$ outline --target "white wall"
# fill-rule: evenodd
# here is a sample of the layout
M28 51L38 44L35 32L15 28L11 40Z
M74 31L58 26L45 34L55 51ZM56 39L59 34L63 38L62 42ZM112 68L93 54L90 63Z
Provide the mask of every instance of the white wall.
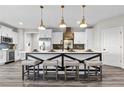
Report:
M86 45L86 49L94 49L94 29L86 29L85 34L85 38L86 40L85 39Z
M118 16L106 19L97 23L94 29L94 45L95 43L94 48L97 50L102 50L102 35L101 31L108 28L116 27L120 27L120 26L124 27L124 15L120 15L122 16Z
M25 45L25 50L30 52L32 49L32 34L27 33L25 39L25 44L24 47Z
M102 46L103 45L102 42L103 44L102 36L103 38L102 31L106 29L118 27L122 27L124 32L124 15L120 15L122 16L118 16L114 17L101 21L98 23L96 25L94 29L94 45L95 43L94 47L96 50L100 50L103 51ZM122 68L124 68L124 65L122 65ZM122 53L123 58L122 58L123 60L124 56ZM123 40L124 41L124 37L122 38ZM112 33L110 36L111 38ZM124 50L124 47L122 47L123 49ZM124 62L121 63L124 64ZM113 41L112 43L114 43ZM124 42L122 43L124 44ZM122 46L124 46L123 44ZM124 51L122 52L124 53Z
M18 29L18 50L23 51L29 50L28 49L27 48L27 43L28 41L32 41L32 42L30 42L32 47L29 48L30 51L31 49L32 51L33 44L33 42L32 44L33 40L33 35L30 34L34 33L38 33L38 31L36 30L32 30L22 29ZM28 39L26 35L29 34L31 35L28 35L29 39Z
M37 49L39 49L39 41L38 43L39 39L39 34L35 33L36 34L32 34L32 50Z
M24 33L25 30L23 29L19 29L18 32L18 47L17 45L18 50L24 51L25 50L24 47L24 42L25 38Z

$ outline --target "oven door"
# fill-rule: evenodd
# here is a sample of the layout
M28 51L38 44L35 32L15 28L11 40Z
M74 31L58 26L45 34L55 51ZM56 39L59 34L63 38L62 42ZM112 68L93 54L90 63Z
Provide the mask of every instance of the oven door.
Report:
M14 54L15 56L15 52L13 51L9 51L9 62L12 61L14 61L15 57Z

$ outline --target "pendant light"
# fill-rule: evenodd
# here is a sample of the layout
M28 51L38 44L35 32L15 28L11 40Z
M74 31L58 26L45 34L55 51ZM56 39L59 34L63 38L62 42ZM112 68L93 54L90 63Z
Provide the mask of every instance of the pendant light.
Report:
M87 6L83 5L82 4L83 12L83 18L80 23L80 27L82 28L86 28L88 26L85 19L84 12L84 8Z
M63 13L64 5L61 6L62 11L62 15L61 20L59 26L61 28L65 28L66 26L65 22L64 21Z
M42 14L43 10L43 8L45 7L41 6L40 5L41 11L41 22L39 27L37 28L40 30L46 30L46 29L43 23L43 18L42 20L43 16L43 12Z

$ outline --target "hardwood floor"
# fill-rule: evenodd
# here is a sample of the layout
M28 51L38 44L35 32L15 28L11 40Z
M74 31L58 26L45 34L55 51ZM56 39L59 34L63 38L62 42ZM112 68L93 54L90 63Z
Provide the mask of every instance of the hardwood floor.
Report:
M82 80L82 79L78 81L72 80L65 81L63 80L57 80L59 81L53 80L47 80L43 81L41 78L41 80L31 81L33 80L28 80L22 81L21 76L21 62L16 62L8 64L1 66L0 67L0 87L119 87L124 86L124 69L117 68L115 67L107 66L103 66L103 81L93 81L89 82Z

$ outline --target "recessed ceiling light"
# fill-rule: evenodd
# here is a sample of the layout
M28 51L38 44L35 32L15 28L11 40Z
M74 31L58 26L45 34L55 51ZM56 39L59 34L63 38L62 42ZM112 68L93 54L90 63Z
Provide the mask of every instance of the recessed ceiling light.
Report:
M80 21L75 22L78 24L80 24Z
M19 25L23 25L23 22L19 22Z

